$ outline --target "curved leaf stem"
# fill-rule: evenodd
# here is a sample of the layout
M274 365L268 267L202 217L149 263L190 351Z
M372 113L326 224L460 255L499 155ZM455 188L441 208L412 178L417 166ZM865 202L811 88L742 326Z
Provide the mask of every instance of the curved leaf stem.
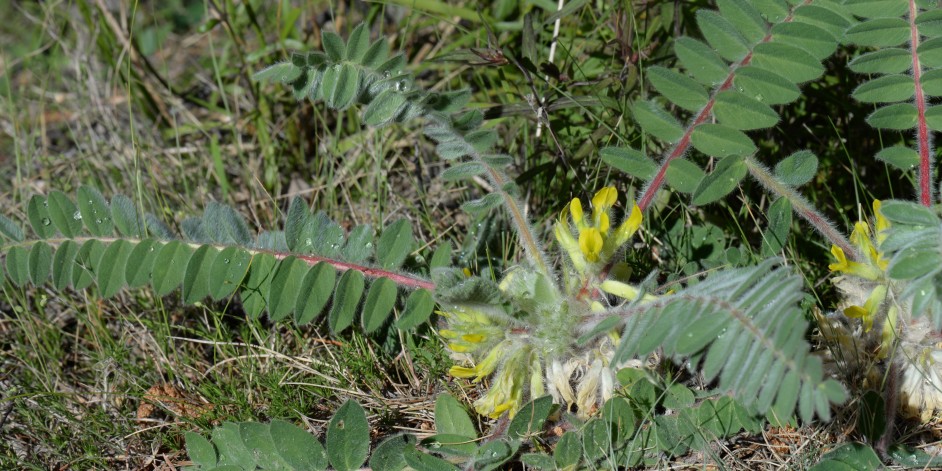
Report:
M808 222L831 243L841 248L848 257L859 260L859 255L856 249L844 235L822 214L808 201L792 187L783 183L776 178L769 169L759 162L752 156L748 156L744 160L751 176L771 193L784 197L790 202L795 213Z
M239 248L253 255L266 253L279 260L292 256L304 261L310 265L314 265L321 262L329 264L341 272L349 270L358 271L371 278L377 278L386 277L398 285L410 289L423 289L434 290L435 285L432 281L416 276L369 266L346 262L322 256L257 249L236 245ZM73 238L56 238L31 240L0 247L0 252L4 253L14 246L26 246L41 242L55 246L69 240L80 244L90 240L97 240L106 244L124 240L133 244L140 244L145 239L109 237L77 237ZM190 247L195 249L207 245L219 250L233 246L224 244L207 244L188 241L181 241ZM164 242L170 242L165 240L157 240Z

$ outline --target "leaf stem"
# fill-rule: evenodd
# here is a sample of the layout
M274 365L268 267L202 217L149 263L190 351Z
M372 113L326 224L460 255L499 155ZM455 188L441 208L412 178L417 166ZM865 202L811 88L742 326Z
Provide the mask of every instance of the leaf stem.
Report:
M792 187L783 183L776 178L769 169L759 162L753 156L749 156L744 159L751 176L770 192L785 198L790 202L795 213L808 222L820 233L833 244L841 248L847 256L853 259L859 259L860 255L847 238L822 214L808 201Z

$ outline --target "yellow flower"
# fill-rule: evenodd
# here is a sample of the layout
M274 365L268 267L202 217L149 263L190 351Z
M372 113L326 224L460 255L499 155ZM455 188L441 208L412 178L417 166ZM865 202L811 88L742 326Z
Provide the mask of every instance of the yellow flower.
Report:
M517 349L508 355L496 378L491 384L485 395L475 401L474 405L477 412L492 418L499 418L504 412L508 412L511 418L522 405L524 385L533 378L528 377L531 361L531 353L528 347L523 347Z
M488 344L492 344L498 339L503 339L504 327L494 324L483 312L470 308L456 306L446 311L438 311L437 313L448 320L448 329L439 329L439 335L443 338L448 340L448 348L457 353L467 353L475 351Z
M865 332L869 332L873 326L874 319L886 298L887 292L887 286L883 285L877 285L871 292L863 307L854 305L849 307L844 310L844 314L849 317L862 319L864 324Z
M592 212L591 219L587 220L580 198L574 198L561 214L555 228L555 235L562 248L568 253L577 272L584 273L589 263L601 266L607 263L640 227L642 220L640 208L633 204L631 213L613 233L610 211L617 201L618 193L614 185L600 189L592 198ZM571 216L572 224L568 223L567 216ZM573 226L578 236L573 235Z
M843 250L834 244L831 249L832 255L837 259L837 263L833 263L829 264L829 270L833 272L838 271L857 276L870 280L877 280L880 276L880 271L868 265L853 261L848 260Z

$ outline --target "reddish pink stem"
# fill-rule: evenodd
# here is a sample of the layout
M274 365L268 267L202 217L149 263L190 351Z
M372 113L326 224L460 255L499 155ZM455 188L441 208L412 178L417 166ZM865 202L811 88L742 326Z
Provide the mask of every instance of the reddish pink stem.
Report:
M927 207L931 205L932 195L932 165L929 133L925 115L927 106L925 96L921 84L921 66L917 51L919 44L919 33L915 22L918 12L915 0L909 0L909 22L911 34L912 75L914 80L915 96L915 102L917 110L917 148L920 158L920 165L918 182L919 186L919 199L921 204Z
M283 259L289 256L293 256L306 262L311 265L322 262L327 263L331 265L340 271L354 270L362 273L366 276L372 278L377 278L386 277L398 285L410 288L417 289L422 288L430 290L434 290L435 284L431 281L395 272L344 262L328 258L312 255L306 255L278 252L269 252L277 259Z

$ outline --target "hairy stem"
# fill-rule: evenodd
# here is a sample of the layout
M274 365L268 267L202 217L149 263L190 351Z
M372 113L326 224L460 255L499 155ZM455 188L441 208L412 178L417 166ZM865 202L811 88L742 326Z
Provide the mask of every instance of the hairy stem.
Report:
M776 179L770 170L751 156L744 159L751 176L770 192L785 198L789 201L796 214L811 224L813 228L821 234L833 244L841 248L848 257L855 259L860 259L856 249L844 235L834 227L832 223L792 187L785 184Z
M911 36L910 41L910 48L912 59L912 76L914 80L915 96L915 102L917 110L917 151L920 157L920 164L918 180L919 190L919 200L921 204L927 207L931 205L932 197L932 153L930 136L926 120L926 111L927 105L925 95L921 83L921 66L917 51L919 45L920 37L916 23L916 19L918 11L915 0L909 0L909 23Z
M321 256L267 250L253 249L247 247L239 246L238 247L253 255L267 253L279 260L292 256L304 261L310 265L314 265L321 262L329 264L339 271L356 270L371 278L379 278L384 277L388 278L400 286L411 289L423 289L434 290L435 284L429 280L412 275L382 269L359 264L346 262ZM73 238L62 238L34 240L15 245L29 245L40 242L56 246L68 240L81 244L89 240L97 240L103 243L107 244L122 240L135 244L141 243L145 239L107 237L77 237ZM218 250L230 247L230 245L220 244L206 244L193 242L181 241L190 247L195 249L204 245L208 245ZM0 252L6 252L13 245L0 247Z

